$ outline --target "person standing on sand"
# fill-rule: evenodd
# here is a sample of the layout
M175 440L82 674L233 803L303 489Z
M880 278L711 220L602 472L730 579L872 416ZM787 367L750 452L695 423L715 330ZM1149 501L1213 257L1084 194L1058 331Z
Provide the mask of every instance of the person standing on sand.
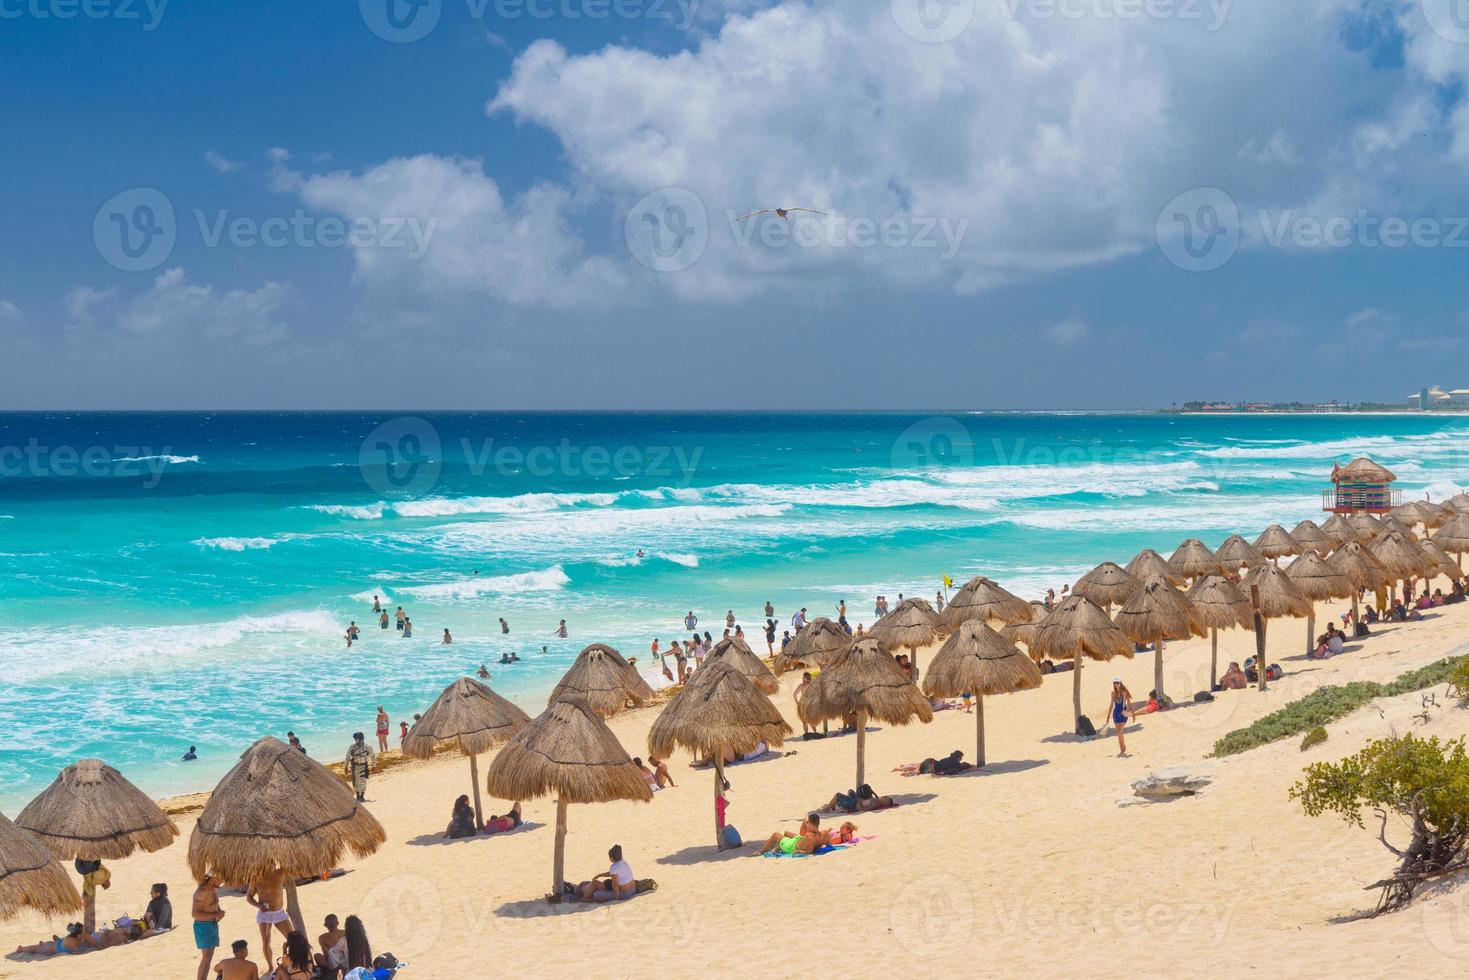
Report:
M245 898L247 903L257 910L256 920L259 927L265 960L268 964L273 962L271 939L272 930L278 930L283 937L290 934L289 915L284 908L284 872L278 868L251 884Z
M801 682L793 691L793 702L796 706L798 717L802 698L813 681L812 674L808 671L803 673ZM802 724L803 730L803 739L808 739L814 736L816 730L803 720Z
M400 750L409 732L409 727L406 721L400 721Z
M219 945L219 922L225 915L219 904L218 893L219 881L212 872L207 874L193 894L192 909L193 929L195 944L200 953L200 962L197 972L197 980L206 980L215 951Z
M347 751L345 758L345 767L349 776L358 801L365 802L365 791L370 771L375 763L375 755L372 750L365 742L365 737L361 731L353 734L354 741Z
M1119 747L1118 757L1127 757L1124 728L1129 720L1136 720L1132 705L1132 696L1120 677L1114 677L1111 695L1107 712L1116 730Z
M766 619L765 634L767 644L768 656L774 656L774 646L776 627L776 622L772 619Z
M377 709L376 722L376 733L379 745L379 751L385 752L388 748L388 737L390 729L390 719L388 714L380 704Z

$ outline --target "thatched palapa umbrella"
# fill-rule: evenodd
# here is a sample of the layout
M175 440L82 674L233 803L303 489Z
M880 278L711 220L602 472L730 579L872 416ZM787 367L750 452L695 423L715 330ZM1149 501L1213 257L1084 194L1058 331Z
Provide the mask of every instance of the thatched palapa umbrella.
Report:
M1424 553L1410 538L1396 531L1387 531L1368 546L1371 553L1395 580L1408 581L1423 575L1431 574L1437 567L1437 562Z
M1029 647L1033 659L1069 660L1074 662L1073 693L1074 723L1081 719L1081 673L1083 657L1105 662L1119 656L1131 659L1135 654L1134 645L1101 608L1085 596L1073 595L1061 602L1036 628Z
M1280 567L1268 561L1252 568L1241 583L1241 591L1250 597L1253 610L1260 618L1257 633L1257 670L1259 690L1264 691L1267 687L1265 652L1268 621L1273 618L1309 616L1313 605Z
M932 720L933 713L928 701L891 655L883 650L878 640L869 637L858 640L811 684L799 704L798 712L803 722L811 725L856 716L857 735L856 788L864 784L866 725L869 717L894 725L904 725L916 720L926 723Z
M1325 521L1321 526L1321 530L1331 541L1334 547L1339 547L1348 542L1357 540L1356 532L1346 515L1338 513Z
M548 706L564 698L579 698L605 718L621 712L630 703L641 704L652 698L652 689L618 651L604 644L596 643L586 647L553 690L548 700Z
M1326 557L1337 544L1334 538L1325 533L1315 522L1308 520L1302 520L1290 533L1290 537L1304 550L1314 551L1322 557Z
M644 776L599 714L585 699L569 696L557 701L515 735L495 757L488 770L487 783L490 794L503 799L530 799L556 795L557 809L552 889L546 900L559 904L564 878L564 854L568 804L608 803L615 800L652 801L652 791Z
M1124 634L1136 643L1153 645L1155 657L1154 688L1159 696L1165 695L1163 661L1165 642L1206 635L1206 629L1196 616L1190 601L1163 577L1149 579L1116 614L1115 623Z
M295 930L306 933L294 885L297 878L314 878L336 867L347 849L360 858L373 853L387 840L381 825L357 799L348 785L324 765L277 739L267 736L256 741L215 787L190 836L188 859L193 876L201 882L211 871L231 883L254 883L278 871L283 874L289 915Z
M1220 563L1227 571L1237 571L1263 563L1267 560L1254 546L1240 535L1233 535L1224 541L1215 554Z
M1382 534L1381 522L1376 518L1364 512L1355 512L1347 520L1359 543L1369 544Z
M1167 561L1159 553L1152 549L1144 549L1124 568L1137 582L1142 583L1154 578L1161 578L1175 586L1184 579L1177 575Z
M431 758L437 745L453 742L469 758L477 828L484 825L477 760L477 756L506 741L531 719L516 705L496 693L488 686L472 678L460 678L449 685L414 725L401 745L406 756L422 759Z
M778 693L780 686L780 682L761 658L753 652L743 640L733 636L719 642L712 649L706 658L704 667L708 666L711 660L724 660L746 677L766 695Z
M1013 643L1025 645L1033 660L1038 663L1041 658L1035 655L1033 645L1035 630L1051 611L1042 602L1030 602L1032 619L1027 622L1014 623L1002 627L999 632L1003 638Z
M1140 588L1140 583L1123 568L1112 562L1105 562L1081 578L1072 588L1072 595L1078 595L1088 599L1106 612L1113 606L1125 603Z
M774 672L778 677L797 663L823 668L851 645L852 637L838 622L822 617L812 620L793 637L790 643L776 656Z
M981 620L966 620L946 641L933 660L924 682L924 691L929 697L944 698L973 694L976 699L976 766L984 766L986 762L984 718L984 697L1040 688L1044 677L1033 661Z
M1417 543L1420 549L1437 563L1437 573L1445 576L1451 580L1456 580L1462 578L1462 572L1454 558L1448 555L1434 540L1431 539Z
M1254 549L1268 559L1278 564L1281 557L1286 557L1300 554L1303 549L1280 524L1269 526L1254 542Z
M1031 622L1033 615L1031 603L1014 595L990 579L980 576L972 579L957 591L939 617L943 628L949 631L957 630L965 621L994 622L1010 625Z
M1220 629L1241 628L1253 630L1253 611L1249 600L1234 583L1221 575L1211 575L1196 581L1186 594L1188 599L1193 603L1196 615L1202 624L1209 628L1211 636L1211 660L1210 691L1217 682L1218 633Z
M53 783L34 798L17 816L15 823L39 839L59 860L97 861L124 858L139 849L152 853L170 845L179 833L178 828L157 804L110 766L100 760L84 759L62 769ZM89 932L95 929L95 888L83 887L84 925Z
M0 921L8 921L26 907L47 916L73 913L84 908L82 899L51 849L0 813Z
M1395 509L1391 514L1410 527L1422 523L1426 532L1443 524L1448 518L1441 508L1425 501L1411 501Z
M1417 537L1409 524L1395 516L1389 515L1379 519L1378 526L1380 530L1379 534L1393 531L1416 542Z
M907 598L889 613L874 623L867 634L878 641L884 651L891 653L904 648L909 651L916 675L918 671L917 650L935 642L938 637L939 619L938 615L927 601L919 598Z
M758 687L728 659L711 659L698 669L688 683L665 707L653 725L648 738L649 753L654 756L669 757L679 745L714 760L716 821L716 846L722 850L724 843L719 824L720 802L723 798L723 769L726 752L741 756L753 751L762 743L770 747L778 747L792 731L778 710Z
M1459 566L1462 570L1463 555L1469 551L1469 514L1462 513L1449 519L1434 532L1431 539L1439 545L1444 551L1457 557Z
M1286 574L1310 603L1310 611L1307 618L1307 652L1308 656L1315 650L1315 604L1320 601L1354 596L1355 592L1354 581L1330 565L1314 551L1308 551L1287 567Z
M1181 578L1196 583L1203 578L1211 576L1223 576L1226 570L1213 551L1198 538L1185 540L1169 558L1169 566L1177 578Z
M1353 585L1352 600L1352 620L1354 624L1360 623L1357 593L1362 590L1374 590L1389 585L1392 580L1390 575L1365 546L1354 540L1341 545L1327 561L1329 567L1347 578Z

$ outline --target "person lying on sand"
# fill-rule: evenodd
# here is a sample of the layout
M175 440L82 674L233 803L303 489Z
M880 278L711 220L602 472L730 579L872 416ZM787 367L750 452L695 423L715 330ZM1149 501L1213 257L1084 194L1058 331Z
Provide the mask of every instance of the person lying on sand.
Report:
M628 898L636 894L636 880L628 864L623 858L621 845L614 845L608 853L611 864L608 872L598 874L590 881L583 882L575 887L573 899L578 901L601 903Z
M956 750L948 756L941 759L929 758L918 764L906 764L895 767L892 771L897 772L906 777L921 775L949 776L969 771L973 766L963 761L963 750Z
M1219 685L1221 690L1244 690L1248 685L1247 677L1237 662L1231 662L1225 674L1220 678Z
M878 796L869 784L864 784L854 792L839 792L822 808L822 812L832 813L837 812L849 813L866 812L891 808L897 805L891 796Z
M49 940L43 940L30 946L20 945L14 951L19 954L46 956L76 954L92 948L100 948L97 942L88 934L81 923L70 923L65 937L53 937Z
M489 834L503 833L517 828L522 825L520 810L521 804L517 801L507 815L493 815L485 822L484 833Z
M823 847L850 843L856 839L857 828L853 823L846 822L833 832L820 829L820 816L811 812L802 824L799 833L779 831L772 835L757 853L762 856L773 851L784 855L811 854Z

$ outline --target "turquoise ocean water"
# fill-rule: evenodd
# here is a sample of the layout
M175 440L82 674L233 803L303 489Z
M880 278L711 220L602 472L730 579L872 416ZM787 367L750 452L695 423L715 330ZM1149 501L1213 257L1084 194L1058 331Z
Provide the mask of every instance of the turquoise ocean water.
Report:
M717 638L730 609L763 651L761 608L769 599L784 623L798 606L827 615L845 598L852 623L869 622L875 594L932 596L945 572L959 582L981 572L1032 598L1107 559L1125 561L1145 546L1165 552L1195 534L1214 544L1229 534L1317 517L1332 464L1366 452L1397 471L1406 497L1445 498L1469 482L1469 420L1417 416L899 415L417 414L229 414L0 414L0 675L8 723L0 743L0 807L12 813L72 760L99 755L154 794L207 788L255 737L295 730L319 759L339 758L353 729L370 730L378 703L397 721L423 709L451 679L490 661L494 686L536 714L549 688L584 644L603 640L646 663L648 641L676 637L690 608ZM373 593L407 609L416 627L411 640L377 628L369 611ZM340 636L354 618L364 636L349 652ZM493 665L507 649L525 658L512 668ZM177 761L189 743L199 747L199 762ZM553 636L558 618L568 619L570 638Z

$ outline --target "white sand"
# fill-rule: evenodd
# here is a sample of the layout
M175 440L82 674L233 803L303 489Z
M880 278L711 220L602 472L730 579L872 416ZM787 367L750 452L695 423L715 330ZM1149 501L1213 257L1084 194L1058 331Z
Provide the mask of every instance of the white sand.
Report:
M311 933L326 913L362 915L374 945L412 963L404 980L501 976L689 976L717 971L756 976L891 976L919 974L1118 976L1319 976L1462 975L1469 966L1469 888L1446 891L1396 915L1370 921L1332 922L1375 902L1363 886L1390 873L1394 861L1373 836L1332 818L1308 819L1286 794L1307 761L1344 757L1372 738L1408 730L1456 737L1469 732L1469 714L1440 695L1428 725L1417 724L1418 694L1379 702L1331 726L1329 742L1302 754L1298 738L1212 763L1215 782L1205 795L1164 805L1118 808L1132 781L1156 767L1200 763L1216 738L1326 683L1388 679L1449 654L1469 639L1469 606L1459 606L1420 624L1383 628L1361 649L1321 663L1299 659L1306 627L1298 620L1273 625L1270 655L1291 673L1268 693L1233 692L1208 705L1147 716L1127 738L1133 757L1118 759L1114 739L1082 743L1067 736L1072 675L1050 678L1042 690L987 701L989 765L982 774L944 780L890 775L891 766L973 746L973 718L958 711L940 713L932 724L870 733L868 781L905 805L856 821L874 839L842 852L810 859L757 859L747 850L717 856L712 849L712 776L673 760L678 786L645 803L571 808L567 876L584 878L604 869L607 845L620 841L638 877L657 877L661 890L615 907L547 906L537 900L549 887L554 804L536 800L525 814L537 827L510 836L424 845L414 839L443 829L454 796L468 791L468 766L456 756L393 770L372 781L368 798L390 841L341 879L301 889ZM192 977L196 960L187 917L192 884L184 862L192 820L184 817L181 840L168 850L112 863L115 887L101 899L100 915L140 914L150 881L169 881L180 931L119 949L45 961L0 960L0 977ZM732 768L731 820L750 842L785 827L853 781L854 739L788 743L786 757ZM1152 654L1086 669L1084 709L1099 720L1112 674L1121 673L1136 694L1152 687ZM1208 642L1169 647L1169 691L1181 700L1206 685ZM247 938L258 955L258 933L243 899L227 897L222 941ZM612 725L631 754L642 755L654 710L617 718ZM28 917L0 928L6 948L50 935L62 924ZM1245 659L1252 637L1227 633L1221 660ZM789 676L777 702L792 720Z

